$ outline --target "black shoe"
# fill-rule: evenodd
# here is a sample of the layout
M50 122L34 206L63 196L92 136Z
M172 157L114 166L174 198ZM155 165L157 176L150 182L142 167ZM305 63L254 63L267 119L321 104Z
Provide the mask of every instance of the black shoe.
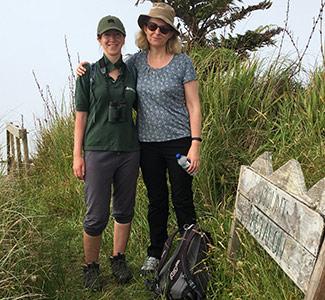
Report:
M112 272L115 277L119 283L126 283L133 277L130 268L129 268L125 259L125 255L120 253L118 253L118 255L110 257Z
M92 262L94 263L87 264L83 266L84 283L84 287L93 291L99 291L101 290L101 286L99 278L100 271L99 268L99 264L95 263L97 262Z

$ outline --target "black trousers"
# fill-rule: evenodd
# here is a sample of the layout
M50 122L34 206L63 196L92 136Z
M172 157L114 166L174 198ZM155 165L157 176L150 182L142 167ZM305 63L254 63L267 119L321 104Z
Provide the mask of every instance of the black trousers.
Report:
M181 233L183 231L184 225L196 223L196 219L195 210L193 202L192 181L192 176L188 175L178 164L175 155L179 153L186 156L191 145L191 138L184 138L163 142L142 142L141 147L140 164L143 177L147 190L149 200L148 211L148 219L150 234L150 245L148 248L148 256L152 256L158 258L161 256L164 243L168 237L167 226L169 211L169 196L167 180L167 171L171 189L171 196L172 202L176 215L178 227Z

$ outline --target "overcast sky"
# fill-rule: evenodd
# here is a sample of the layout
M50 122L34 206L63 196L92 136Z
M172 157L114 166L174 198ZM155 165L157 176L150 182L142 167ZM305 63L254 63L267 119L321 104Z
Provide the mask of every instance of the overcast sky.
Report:
M0 145L4 138L3 123L11 121L20 124L22 114L24 118L24 126L33 133L34 127L34 118L44 118L43 104L32 75L33 69L43 89L48 84L55 100L60 101L64 92L68 91L68 78L70 71L64 41L66 35L74 69L76 67L78 54L82 60L95 61L102 55L96 39L96 26L101 17L109 14L119 16L126 27L127 38L123 53L132 53L137 50L134 44L134 36L138 29L136 21L139 14L148 12L151 5L150 1L135 7L133 0L111 0L107 1L99 0L1 0L0 9L0 36L1 40L0 57L0 136ZM313 20L317 18L321 0L303 0L291 0L289 27L300 50L304 49L313 26ZM239 24L238 29L240 31L255 29L261 25L275 24L283 27L286 14L286 0L274 0L272 8L266 11L256 12ZM314 65L320 54L320 39L318 29L311 42L310 48L304 62L309 66ZM295 50L287 37L283 49L284 54L294 55ZM259 52L264 57L276 56L277 48L271 48ZM259 0L244 0L244 4L257 4Z

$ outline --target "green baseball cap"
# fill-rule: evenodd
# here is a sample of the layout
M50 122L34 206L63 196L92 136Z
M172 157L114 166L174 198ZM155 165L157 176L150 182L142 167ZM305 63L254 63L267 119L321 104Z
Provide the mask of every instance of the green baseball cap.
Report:
M125 37L126 35L126 34L124 26L120 19L114 16L109 16L111 15L103 17L100 21L99 21L97 29L97 35L100 35L105 32L109 30L116 30L123 34Z

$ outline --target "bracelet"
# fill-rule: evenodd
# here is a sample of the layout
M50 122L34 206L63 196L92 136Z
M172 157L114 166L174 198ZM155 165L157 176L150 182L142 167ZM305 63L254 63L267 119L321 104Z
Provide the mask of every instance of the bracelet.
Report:
M192 142L194 140L201 142L202 142L202 138L200 137L193 137L191 138Z

